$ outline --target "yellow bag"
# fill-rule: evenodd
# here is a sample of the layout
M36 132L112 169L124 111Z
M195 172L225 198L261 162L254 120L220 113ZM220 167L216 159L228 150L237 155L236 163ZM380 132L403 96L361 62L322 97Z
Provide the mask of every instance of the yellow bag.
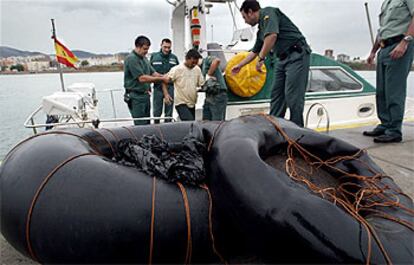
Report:
M251 97L255 95L260 92L264 85L266 80L266 68L263 64L262 70L263 72L261 73L256 70L256 65L258 61L258 57L249 64L244 66L239 73L234 75L231 73L231 69L242 61L250 52L243 52L236 55L230 59L226 67L225 71L227 84L231 91L235 94L241 97Z

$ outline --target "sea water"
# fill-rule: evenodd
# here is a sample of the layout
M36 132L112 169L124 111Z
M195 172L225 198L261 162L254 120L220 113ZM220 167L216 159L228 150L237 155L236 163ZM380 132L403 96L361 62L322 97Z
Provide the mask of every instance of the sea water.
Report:
M61 91L60 79L59 74L18 74L14 75L0 75L0 162L4 158L8 151L17 143L27 137L33 135L33 131L24 127L23 125L26 119L35 109L39 107L43 96L49 95L57 91ZM108 90L119 90L113 92L114 104L117 118L130 117L130 115L126 105L123 101L123 72L107 72L105 73L70 73L64 74L64 81L67 86L75 82L93 82L96 86L97 92L99 111L101 119L110 118L114 117L112 106L111 96ZM372 84L375 85L375 71L360 71L359 74ZM414 72L411 72L408 79L408 95L414 98ZM199 97L197 107L202 107L203 97ZM46 120L39 120L43 124Z

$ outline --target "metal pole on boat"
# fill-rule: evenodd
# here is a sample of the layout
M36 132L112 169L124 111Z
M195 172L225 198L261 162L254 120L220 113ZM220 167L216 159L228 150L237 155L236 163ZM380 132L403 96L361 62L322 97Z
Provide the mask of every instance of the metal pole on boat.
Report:
M61 83L63 93L64 91L65 93L65 90L63 76L62 70L59 62L57 59L57 55L56 54L57 67L58 71L59 71ZM52 25L52 35L53 33L52 37L55 41L56 38L56 34L54 22L54 19L51 19Z
M372 45L374 45L374 36L373 34L371 21L368 7L368 2L365 2L365 6L366 12L368 23L371 39Z

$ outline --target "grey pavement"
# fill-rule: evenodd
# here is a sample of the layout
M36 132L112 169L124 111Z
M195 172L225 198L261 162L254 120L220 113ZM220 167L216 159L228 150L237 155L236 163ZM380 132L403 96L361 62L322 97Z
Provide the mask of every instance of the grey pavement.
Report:
M362 135L362 131L371 129L374 127L364 127L352 129L338 130L330 132L330 135L348 142L353 145L362 149L366 149L371 158L383 169L385 173L394 179L398 186L408 195L412 198L414 198L414 122L405 122L403 128L403 141L400 143L394 143L382 144L374 143L372 137L367 137Z

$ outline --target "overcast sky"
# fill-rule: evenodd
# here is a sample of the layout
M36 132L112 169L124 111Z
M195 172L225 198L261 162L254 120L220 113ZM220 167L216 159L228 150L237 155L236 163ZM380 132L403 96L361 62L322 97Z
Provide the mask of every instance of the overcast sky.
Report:
M0 0L1 45L12 47L23 50L53 53L53 44L50 38L51 34L51 18L55 19L58 35L71 50L83 50L98 53L113 53L130 50L137 35L144 34L150 37L153 43L152 49L158 49L160 40L165 37L171 37L170 18L172 7L164 0L14 0ZM371 45L364 3L368 1L374 30L378 29L378 16L382 0L260 0L262 7L267 6L279 7L300 29L311 45L314 52L321 53L328 48L334 49L335 54L344 53L354 57L358 56L365 57L369 52ZM214 25L214 40L226 45L231 40L232 32L232 19L227 5L215 4L207 18L208 28L208 41L212 38L210 25ZM246 26L237 11L236 16L239 28ZM243 0L238 0L239 7Z

